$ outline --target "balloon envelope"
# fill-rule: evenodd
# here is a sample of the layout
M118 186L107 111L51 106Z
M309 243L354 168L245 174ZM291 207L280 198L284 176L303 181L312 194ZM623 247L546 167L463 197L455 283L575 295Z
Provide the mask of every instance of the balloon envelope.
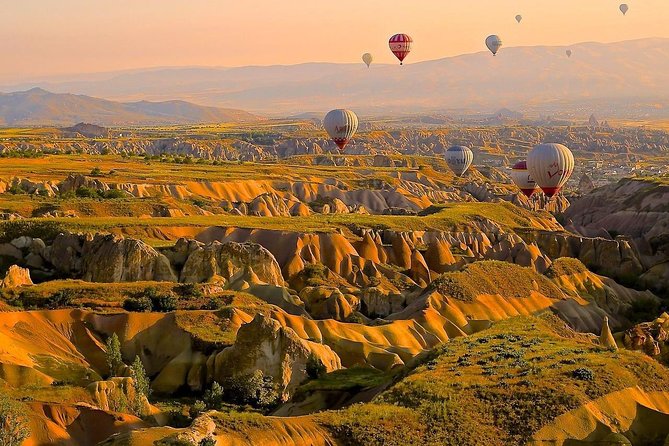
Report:
M572 50L568 50L570 49L566 50L566 55L569 57L573 56L572 55Z
M537 188L536 182L533 179L528 170L526 161L521 161L512 166L511 178L515 185L520 189L523 194L529 198L536 192Z
M574 169L574 158L572 152L564 145L552 143L536 145L527 156L527 166L529 173L543 191L548 197L552 197L558 193L570 177Z
M468 169L471 165L473 160L473 152L468 147L460 146L453 146L446 151L446 161L450 169L458 176L462 176Z
M392 52L399 60L402 66L403 61L410 52L413 41L409 35L405 34L394 34L389 40L389 47Z
M494 55L496 55L498 51L501 47L502 45L502 41L500 37L496 35L491 35L487 37L485 42L487 47L492 53Z
M520 23L522 20L522 16L520 15L516 15L515 18L518 23Z
M363 62L369 67L373 61L373 57L372 54L368 53L364 53L362 57Z
M336 109L329 112L324 119L324 126L326 131L339 148L343 150L346 145L356 132L358 127L358 119L355 113L349 110L343 109Z
M621 4L619 8L623 14L625 16L629 9L628 5L623 3L624 4Z

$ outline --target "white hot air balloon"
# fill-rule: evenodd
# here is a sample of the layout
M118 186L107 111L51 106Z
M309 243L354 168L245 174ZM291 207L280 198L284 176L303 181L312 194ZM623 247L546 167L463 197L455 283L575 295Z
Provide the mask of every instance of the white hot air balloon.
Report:
M486 38L485 43L487 47L492 53L494 55L496 55L502 45L502 41L500 37L496 35L491 35Z
M342 151L346 145L357 131L358 125L358 119L355 113L352 111L344 109L336 109L329 112L324 119L324 127L328 134Z
M453 146L446 151L446 161L450 169L458 176L462 176L468 169L471 165L473 160L473 152L468 147L460 146Z
M367 65L368 69L373 61L373 57L371 53L366 53L364 54L363 54L362 58L363 62Z
M629 6L626 4L624 3L620 5L619 8L623 15L626 15L629 9Z
M522 16L520 15L516 15L515 18L515 19L519 24L522 20Z
M572 50L568 49L567 48L566 53L566 54L569 59L572 55Z
M516 186L520 189L523 194L529 198L536 192L537 188L536 182L533 179L528 170L526 161L521 161L512 166L511 176L512 180Z
M557 194L568 180L574 169L574 158L572 152L564 145L552 143L546 143L535 146L530 152L527 158L527 167L530 175L535 180L537 184L549 198Z

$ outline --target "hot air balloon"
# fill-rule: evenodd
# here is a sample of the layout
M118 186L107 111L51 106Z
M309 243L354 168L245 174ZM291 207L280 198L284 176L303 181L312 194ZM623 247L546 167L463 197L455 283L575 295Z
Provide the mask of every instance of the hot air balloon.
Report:
M473 152L468 147L460 146L453 146L446 151L446 160L449 167L457 176L462 176L468 169L471 165L473 160Z
M492 53L494 55L496 55L498 51L501 47L502 45L502 41L499 36L495 35L491 35L487 37L485 42L487 47Z
M358 119L355 113L349 110L343 109L336 109L329 112L324 119L324 126L328 134L342 151L346 145L356 132L358 127Z
M373 57L371 53L366 53L364 54L363 54L362 58L363 62L367 65L368 69L373 61Z
M523 194L529 198L534 194L537 189L536 182L532 178L528 170L526 161L520 161L512 167L511 177L515 185L520 189Z
M405 34L394 34L389 40L389 45L390 49L395 56L399 59L401 66L405 57L411 52L411 45L413 41L409 35Z
M515 18L518 23L520 23L522 20L522 16L520 15L516 15Z
M548 197L552 197L557 194L571 176L574 168L574 158L572 152L564 145L552 143L536 145L530 152L527 158L527 166L529 173L543 191Z
M624 3L619 6L620 11L624 14L625 16L629 9L629 8L627 4Z
M566 55L570 58L572 55L572 50L568 49L566 51Z

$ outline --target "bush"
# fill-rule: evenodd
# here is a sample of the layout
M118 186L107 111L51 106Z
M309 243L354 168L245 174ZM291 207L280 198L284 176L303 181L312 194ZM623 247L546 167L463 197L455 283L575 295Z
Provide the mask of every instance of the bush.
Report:
M195 418L205 411L207 410L207 408L205 402L201 400L197 400L190 408L189 410L189 414L191 418Z
M199 446L216 446L217 442L215 438L211 436L209 436L204 438L199 442Z
M133 312L151 312L153 309L153 304L151 299L145 296L137 296L128 298L124 301L122 306L126 311Z
M126 198L128 194L124 191L120 189L111 189L106 191L105 191L102 197L102 198L109 199L117 199Z
M202 297L202 293L196 284L192 283L184 283L176 286L174 290L178 295L184 298L192 298L194 299Z
M51 221L28 221L14 220L0 223L0 243L7 243L21 236L30 236L34 238L39 238L48 243L52 242L60 233L65 232L64 228L59 223Z
M4 394L0 394L0 427L0 445L7 446L19 446L30 436L29 421L26 415L27 409Z
M101 176L102 174L102 172L100 168L99 167L95 167L91 170L90 175L91 176Z
M220 299L215 298L211 298L208 302L203 305L202 309L207 310L211 310L213 311L221 309L224 305L224 302Z
M274 405L279 401L280 397L277 387L274 383L272 376L265 376L261 370L257 370L252 373L226 379L222 385L228 398L225 398L234 404L245 405L250 405L256 408L268 409Z
M579 380L588 381L593 381L594 379L594 373L591 369L587 368L578 368L572 372L572 377Z
M162 312L167 312L176 311L178 303L178 299L174 296L167 294L163 295L159 295L151 297L150 300L152 305L153 311Z
M75 191L75 196L81 198L97 198L99 197L98 190L96 189L83 186L79 186Z
M63 289L55 293L48 298L45 304L46 308L51 309L55 309L67 307L72 305L74 298L74 294L73 290Z
M327 371L326 367L323 363L317 356L312 353L309 357L306 364L306 372L310 379L317 379L324 375Z
M206 391L203 398L204 400L203 402L206 408L212 410L219 410L222 408L224 400L224 390L222 386L217 382L213 382L211 388Z

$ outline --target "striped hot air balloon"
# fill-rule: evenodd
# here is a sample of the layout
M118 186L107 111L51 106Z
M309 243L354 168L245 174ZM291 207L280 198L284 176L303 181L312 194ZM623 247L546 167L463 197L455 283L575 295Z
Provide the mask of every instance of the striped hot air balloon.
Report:
M324 119L324 127L328 134L342 151L346 145L356 132L358 127L358 118L354 112L346 109L336 109L327 113Z
M557 194L568 180L573 172L574 168L574 158L572 152L564 145L552 143L536 145L528 155L527 162L527 166L529 173L543 191L548 197L552 197Z
M403 63L403 61L410 52L413 41L409 35L405 34L394 34L389 40L389 47L392 52L399 60L401 66Z
M533 179L528 170L526 161L521 161L513 165L511 175L512 180L516 186L520 189L523 194L529 198L534 194L537 189L536 183Z
M446 151L446 161L449 167L457 176L462 176L466 172L473 162L473 152L468 147L460 146L453 146Z

